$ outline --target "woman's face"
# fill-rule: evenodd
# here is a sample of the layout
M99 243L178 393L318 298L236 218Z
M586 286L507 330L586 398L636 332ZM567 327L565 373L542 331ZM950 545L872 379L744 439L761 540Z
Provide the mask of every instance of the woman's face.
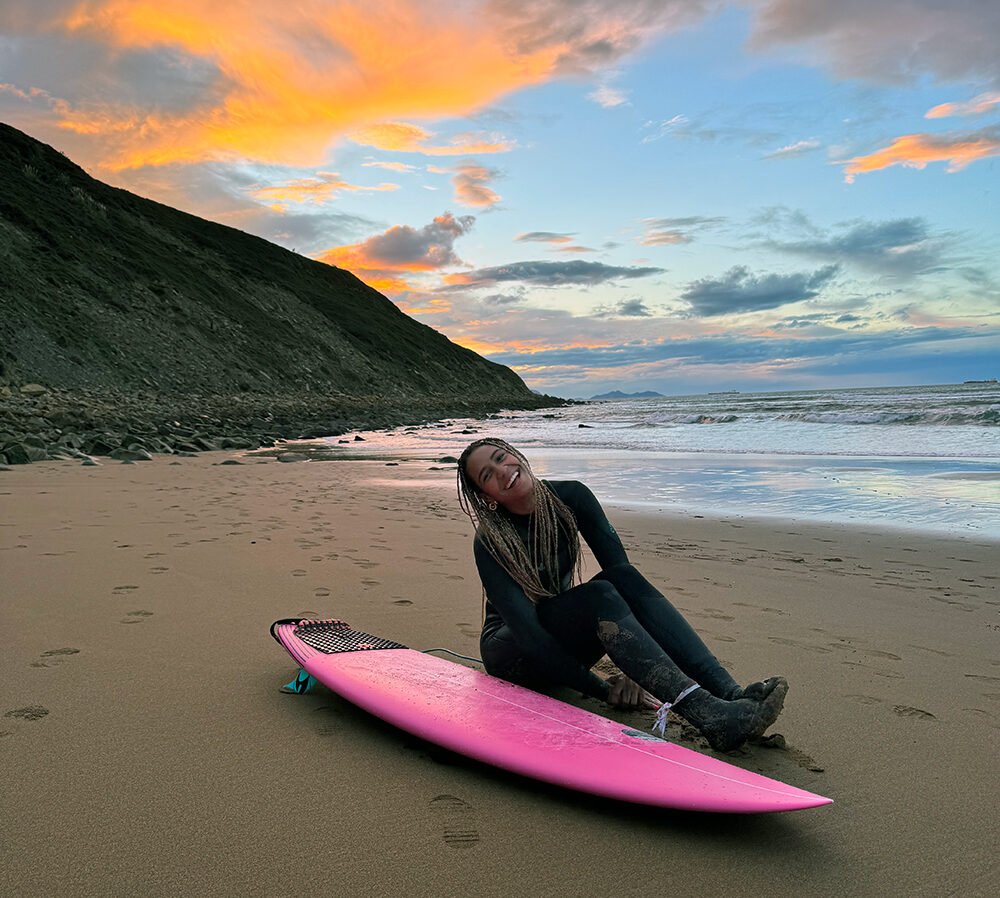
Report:
M494 500L512 512L522 514L530 512L533 506L533 479L531 474L516 456L499 447L485 444L472 451L466 461L466 473L486 501Z

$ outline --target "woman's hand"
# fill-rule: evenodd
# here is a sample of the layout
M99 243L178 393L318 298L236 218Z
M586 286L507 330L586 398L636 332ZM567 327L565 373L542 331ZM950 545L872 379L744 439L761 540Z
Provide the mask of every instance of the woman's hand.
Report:
M657 709L661 703L639 685L623 674L616 674L607 679L609 690L606 702L613 707L628 709L636 709L640 708Z

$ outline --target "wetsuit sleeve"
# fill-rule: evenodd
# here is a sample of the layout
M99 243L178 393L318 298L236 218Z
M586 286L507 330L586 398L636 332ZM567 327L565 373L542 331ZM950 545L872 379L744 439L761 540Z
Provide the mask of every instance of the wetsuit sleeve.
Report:
M583 665L563 648L539 621L535 607L522 588L492 556L477 538L474 543L474 553L477 566L487 597L513 633L518 643L539 669L555 682L565 685L597 698L607 699L608 687L605 681Z
M601 569L604 570L618 564L627 564L629 559L620 539L595 496L587 486L579 482L569 482L563 499L569 506L575 515L580 533L592 551Z

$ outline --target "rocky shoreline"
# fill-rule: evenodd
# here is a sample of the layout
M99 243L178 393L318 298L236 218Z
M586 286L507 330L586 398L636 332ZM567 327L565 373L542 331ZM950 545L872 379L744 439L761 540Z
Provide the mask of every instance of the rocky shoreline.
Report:
M327 397L311 393L294 396L241 393L237 395L203 394L172 395L57 389L34 383L18 387L0 386L0 467L56 459L77 458L84 464L98 464L97 457L126 462L149 460L153 454L187 454L207 451L270 448L280 441L336 436L358 431L420 425L447 418L482 417L503 409L547 408L565 404L564 400L549 396L465 400L454 398L424 398L406 403L381 397Z

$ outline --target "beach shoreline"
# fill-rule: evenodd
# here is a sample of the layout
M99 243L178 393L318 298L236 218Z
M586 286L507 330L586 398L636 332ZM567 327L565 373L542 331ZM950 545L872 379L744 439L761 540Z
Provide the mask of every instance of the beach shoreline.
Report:
M455 501L453 471L422 462L280 462L231 451L85 468L75 461L40 462L0 473L0 580L3 584L0 746L9 775L0 790L11 895L275 895L290 887L371 894L659 894L669 881L694 883L709 895L783 894L988 895L995 884L993 745L1000 730L996 542L978 537L953 538L790 520L655 514L606 503L633 562L677 605L741 682L780 673L792 683L785 711L775 727L787 747L749 746L724 760L836 799L833 807L748 819L666 812L583 797L455 758L376 721L325 690L299 697L280 693L295 668L266 632L272 620L293 616L342 617L361 629L422 649L441 647L477 657L481 592L471 555L471 528ZM648 729L642 712L615 712L592 699L565 695L584 708ZM477 836L462 847L446 840L456 814ZM667 736L708 754L708 747L673 720Z

